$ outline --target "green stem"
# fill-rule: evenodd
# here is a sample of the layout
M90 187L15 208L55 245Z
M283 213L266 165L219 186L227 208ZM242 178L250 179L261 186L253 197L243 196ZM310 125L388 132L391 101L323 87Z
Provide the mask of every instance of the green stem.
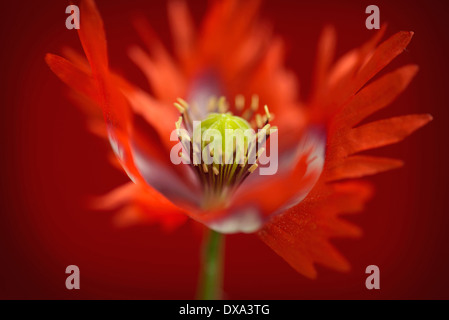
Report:
M205 240L205 244L203 250L201 272L199 280L198 300L221 300L223 273L223 268L224 236L217 232L211 230L208 236Z

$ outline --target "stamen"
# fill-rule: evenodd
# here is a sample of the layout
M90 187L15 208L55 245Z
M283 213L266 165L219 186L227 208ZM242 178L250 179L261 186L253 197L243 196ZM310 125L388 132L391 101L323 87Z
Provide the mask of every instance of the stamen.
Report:
M193 124L190 116L188 111L189 111L190 108L188 103L184 100L180 98L177 98L177 101L179 102L175 102L174 105L178 110L181 114L184 119L186 129L190 131L192 130Z
M267 134L269 134L268 131L269 133L268 129L269 130L271 126L270 124L266 124L262 129L262 130L266 130L267 132Z
M253 95L252 97L251 106L251 110L254 112L256 112L259 107L259 96L257 95Z
M270 121L271 117L267 104L266 106L265 104L264 109L266 114L267 120L268 121Z
M190 158L187 154L182 152L181 150L179 153L180 158L181 157L183 161L184 162L189 163L190 159Z
M185 140L189 142L191 142L191 139L189 135L188 136L185 132L183 133L179 136L181 141Z
M228 109L228 106L226 102L226 98L223 96L219 98L218 103L218 111L221 113L226 113Z
M247 170L251 173L252 173L258 168L258 164L254 164Z
M235 97L235 106L237 111L240 112L244 109L245 103L245 97L242 95L240 94Z
M189 109L189 105L186 101L181 98L178 97L177 100L180 104L182 106L186 109Z
M184 147L183 152L179 152L180 157L188 162L202 184L204 193L203 206L207 208L224 205L224 201L245 181L247 177L257 169L259 158L265 153L265 148L260 146L269 138L270 132L276 131L278 127L272 127L270 123L274 116L269 112L268 106L264 105L264 114L256 113L259 107L259 95L252 95L250 107L245 110L245 98L242 94L235 96L235 110L239 113L243 112L242 117L234 115L229 110L229 104L224 96L217 99L214 95L209 99L207 109L208 115L197 129L201 128L200 135L203 139L203 132L209 129L218 130L222 136L221 148L217 148L212 142L198 141L193 141L194 135L199 133L192 129L193 125L190 115L196 111L194 105L189 105L185 100L178 98L174 105L179 111L181 115L175 123L179 139ZM238 134L233 136L231 141L226 141L226 133L228 129L235 130L239 129ZM202 158L203 151L212 158L212 163L207 165ZM250 129L259 130L243 137L237 135ZM226 153L226 145L231 150L230 154ZM181 130L183 123L186 130ZM251 121L252 126L247 122ZM190 149L190 153L185 151Z
M184 114L185 110L185 108L178 103L176 102L175 101L174 105L178 110L181 114Z
M262 128L264 125L264 123L260 114L256 114L256 124L257 128Z
M251 104L249 109L245 110L245 111L242 116L244 118L248 120L248 121L252 118L254 113L257 112L257 111L259 107L259 96L257 95L253 95L251 100Z
M215 112L217 109L217 98L214 96L213 96L209 99L208 103L207 110L209 113Z
M182 120L184 118L180 117L179 118L177 122L175 122L176 129L180 130L179 129L181 128Z

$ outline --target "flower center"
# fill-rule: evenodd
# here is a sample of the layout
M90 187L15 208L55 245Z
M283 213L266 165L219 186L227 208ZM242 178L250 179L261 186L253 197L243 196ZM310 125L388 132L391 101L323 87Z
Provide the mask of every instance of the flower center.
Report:
M230 106L224 97L217 99L213 96L208 103L208 115L201 121L191 121L196 112L194 107L179 98L175 105L182 115L176 123L177 135L183 147L180 155L189 163L201 182L204 193L204 201L203 206L207 208L222 206L233 192L241 185L246 178L258 168L258 160L265 150L265 143L270 134L277 129L268 124L273 117L269 112L268 107L263 108L265 112L263 116L257 113L258 107L258 96L253 96L250 108L245 110L244 99L241 95L236 97L234 108L241 116L234 115L230 110Z

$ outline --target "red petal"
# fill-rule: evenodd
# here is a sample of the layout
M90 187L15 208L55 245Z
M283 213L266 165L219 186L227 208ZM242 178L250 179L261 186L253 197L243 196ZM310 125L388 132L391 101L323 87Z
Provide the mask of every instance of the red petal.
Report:
M79 68L86 73L86 74L91 75L91 71L89 63L86 58L86 57L81 54L77 52L73 49L69 47L64 47L62 50L63 56L70 61Z
M102 19L99 13L95 3L93 0L82 0L80 8L81 24L78 32L81 42L94 74L102 74L107 72L108 62L106 38Z
M326 181L343 180L341 179L360 178L369 175L371 175L390 170L397 168L403 165L403 162L401 160L385 158L366 156L351 156L345 159L344 159L342 163L328 169L325 174Z
M154 93L155 97L164 102L168 102L173 103L177 97L185 96L186 86L185 81L169 57L167 56L152 59L145 51L135 45L129 51L129 57L142 71L146 76L150 86ZM173 110L173 105L169 107Z
M342 104L351 96L355 93L353 86L354 80L360 68L366 61L385 32L387 26L383 26L375 35L375 36L366 43L360 48L354 49L350 51L337 61L332 68L326 67L321 67L321 71L317 68L316 78L321 78L325 75L319 75L320 72L325 72L326 79L322 81L316 81L315 90L310 103L314 108L311 117L317 122L327 121L328 117L334 114ZM332 37L330 33L329 35L324 37L323 41L328 43L323 45L325 47L332 48ZM319 55L324 56L326 60L330 60L329 53L319 51ZM324 64L320 61L318 65Z
M336 35L335 30L332 26L327 26L323 31L320 38L318 47L317 60L314 75L315 75L314 86L314 92L312 96L312 100L316 100L319 96L323 94L323 91L327 89L328 75L332 62L334 58L336 42Z
M143 222L160 223L165 229L170 230L178 226L187 221L187 217L184 213L151 187L147 187L143 188L131 182L129 182L112 191L106 195L94 200L93 204L96 209L106 210L122 208L117 214L114 220L120 226L126 226L131 224Z
M154 189L150 187L144 188L132 182L128 182L105 195L95 200L95 207L99 209L110 209L121 206L133 199L139 202L155 208L159 210L178 212L182 212L180 210Z
M387 40L380 45L375 51L372 57L360 71L356 77L355 85L353 87L354 91L358 91L362 86L387 65L397 56L402 53L409 43L413 35L413 32L407 32L403 31L397 33Z
M108 67L107 44L102 19L93 0L85 0L81 2L80 13L82 20L81 26L78 32L83 48L89 62L97 87L99 93L100 103L106 118L117 129L125 131L130 122L130 114L129 106L118 88L113 85L113 78L110 73Z
M346 139L345 147L347 154L352 154L357 152L375 148L399 142L415 131L423 126L432 120L431 116L427 114L422 115L410 115L392 118L378 121L367 124L351 130L347 136Z
M188 9L186 2L182 0L172 0L168 2L168 15L174 42L176 52L181 61L185 63L190 59L194 53L194 47L196 39L195 30L193 20Z
M94 101L98 102L99 99L95 83L91 76L88 75L72 63L65 59L59 56L51 54L47 54L45 58L46 62L54 73L65 83L70 87L79 93L80 93Z
M262 216L266 217L279 209L303 190L306 191L304 197L312 188L319 176L320 172L311 172L306 177L306 171L308 167L307 162L310 156L307 154L300 159L293 170L286 176L275 175L272 177L268 178L262 183L250 186L246 185L244 190L240 190L235 199L233 199L233 206L238 207L245 204L251 203L260 208Z
M385 75L376 81L367 86L358 93L344 108L336 117L337 126L344 126L351 127L359 122L371 114L387 106L406 88L418 71L418 67L415 65L409 65L400 68L390 73Z
M372 54L380 40L381 40L385 33L387 28L386 24L377 31L373 37L362 46L349 52L344 56L336 63L334 68L329 76L331 83L335 83L339 82L338 86L335 86L337 90L348 86L363 65ZM345 59L347 63L352 60L351 67L346 67L347 72L341 72ZM355 56L353 60L348 57Z
M306 199L295 207L280 215L273 218L259 233L261 239L288 262L291 266L304 275L311 278L316 278L317 274L313 264L318 263L340 271L346 271L350 268L348 263L329 242L330 237L343 236L359 236L361 231L346 222L342 222L338 217L341 213L359 211L371 195L372 191L370 185L360 182L346 182L316 187Z

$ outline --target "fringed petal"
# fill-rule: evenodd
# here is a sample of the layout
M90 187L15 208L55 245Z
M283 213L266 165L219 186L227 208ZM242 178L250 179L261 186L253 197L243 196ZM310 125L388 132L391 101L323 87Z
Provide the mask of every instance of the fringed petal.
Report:
M94 80L93 80L92 76L87 75L84 70L82 70L75 65L71 62L59 56L52 54L47 54L45 58L46 63L47 63L52 71L66 84L78 93L83 95L89 98L94 101L99 102L99 97Z
M370 123L350 130L346 138L345 148L348 154L352 154L358 152L384 146L399 142L418 129L425 125L432 120L431 116L427 114L421 115L410 115L386 119Z
M134 26L140 36L145 44L149 53L148 54L137 46L130 48L129 53L130 58L136 63L146 76L150 86L158 99L167 102L171 102L180 96L185 96L186 92L186 81L183 74L169 54L145 18L139 18L134 21ZM170 86L165 85L170 82Z
M329 242L331 237L354 236L359 236L361 232L358 228L340 219L339 215L350 212L359 211L372 194L372 189L369 184L358 182L344 182L340 183L317 186L306 199L283 214L275 217L265 225L258 235L262 240L299 272L310 278L316 278L317 274L314 264L318 263L340 271L349 271L350 265Z
M357 124L368 116L392 103L406 88L417 73L418 69L417 65L407 65L385 75L379 79L373 82L364 88L342 109L340 113L335 116L336 127L351 127Z
M314 83L314 91L312 94L312 100L314 101L318 99L318 97L322 95L327 88L329 70L332 64L334 58L336 43L336 34L335 30L332 26L328 26L322 31L321 37L319 41L318 50L314 75L315 76Z
M159 136L160 140L166 147L169 151L173 144L170 140L170 134L175 128L175 122L179 119L179 114L173 106L165 104L153 98L145 92L141 90L135 90L132 92L125 94L133 109L133 111L142 116L151 127L153 127Z
M350 156L341 163L335 166L330 168L325 172L325 176L327 181L331 181L355 178L360 178L368 175L372 175L397 168L403 166L403 161L395 159L367 156Z
M331 27L326 27L323 31L318 47L318 53L319 57L316 67L314 90L308 105L314 106L311 112L312 121L320 122L327 121L329 117L333 116L340 106L355 93L352 87L353 82L362 65L368 60L386 30L386 26L383 26L372 38L361 47L351 50L342 57L332 66L328 65L332 60L333 56L335 36ZM325 51L328 48L329 52Z
M168 2L168 16L174 42L175 50L180 60L186 65L193 57L196 41L196 33L192 17L191 16L186 3L184 0L172 0Z
M114 221L120 226L125 226L137 223L159 223L167 230L172 230L187 221L187 216L175 206L152 188L143 188L131 182L129 182L119 187L105 195L92 200L92 205L94 209L101 210L119 210L116 214Z
M62 50L62 56L69 60L70 61L80 69L86 73L86 74L91 75L91 71L89 63L85 56L84 56L73 49L69 47L64 47Z
M336 93L342 90L343 96L347 96L350 92L345 92L344 88L349 88L351 82L360 69L372 55L377 45L385 34L387 27L385 23L375 34L372 38L359 48L353 49L337 61L329 73L329 88L332 88L332 93Z
M82 14L82 21L80 29L77 30L85 53L92 69L94 75L98 76L104 74L108 71L108 61L106 37L105 35L103 21L93 0L85 0L81 2L80 10Z
M380 71L387 65L396 57L401 54L410 42L413 36L414 32L407 32L403 31L397 33L381 44L374 52L374 53L368 62L364 65L356 76L353 87L354 92L358 91L361 87L365 85L370 79Z
M176 100L177 97L185 95L186 89L185 81L172 63L166 59L152 59L147 53L137 46L134 46L130 48L128 53L131 60L140 68L147 78L150 86L156 98L164 102L170 103ZM166 85L170 82L170 86Z

